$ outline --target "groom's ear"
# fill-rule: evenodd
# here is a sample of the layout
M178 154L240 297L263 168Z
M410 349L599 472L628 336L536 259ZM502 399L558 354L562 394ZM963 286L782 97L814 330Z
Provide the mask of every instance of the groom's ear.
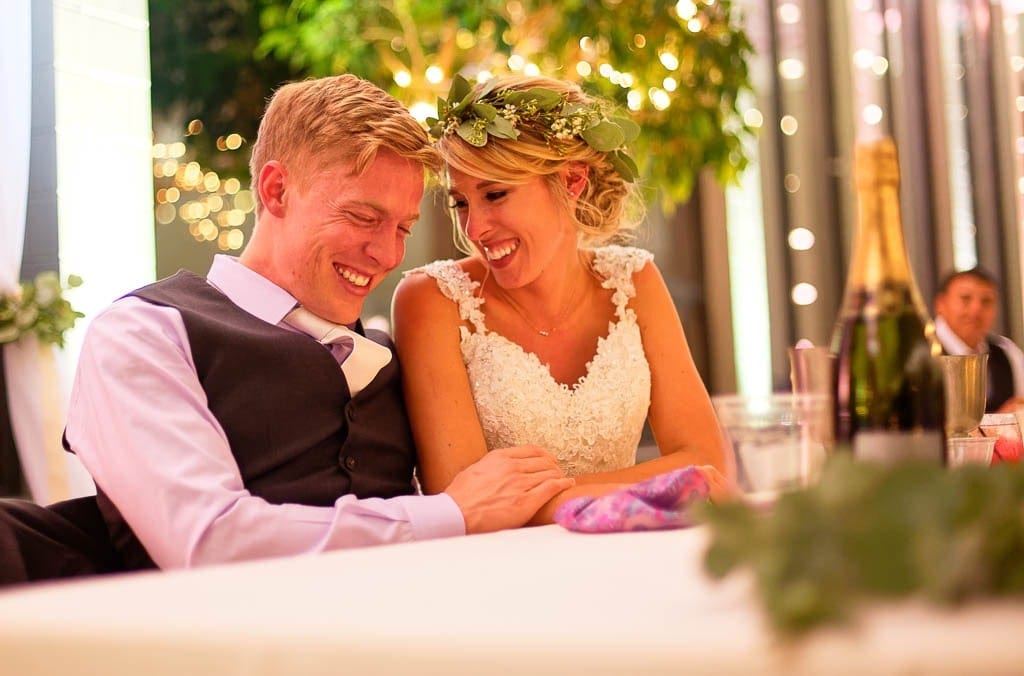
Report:
M291 187L289 183L289 175L283 164L276 160L268 161L261 169L257 183L257 188L261 204L265 210L276 217L283 217L286 209L287 196Z

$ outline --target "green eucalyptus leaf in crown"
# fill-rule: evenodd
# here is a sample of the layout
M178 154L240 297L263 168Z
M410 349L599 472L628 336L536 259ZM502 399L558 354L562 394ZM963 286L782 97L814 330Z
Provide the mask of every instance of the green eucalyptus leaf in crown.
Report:
M484 147L490 138L513 140L519 138L519 125L530 124L539 129L547 143L557 150L570 139L578 138L596 151L607 153L609 161L617 173L627 182L634 182L638 175L637 165L626 149L627 145L639 136L640 127L629 118L608 116L600 106L589 106L566 101L564 96L552 90L538 87L522 90L496 89L497 79L486 83L474 97L469 81L457 74L453 79L447 100L438 98L438 117L426 119L429 132L435 140L454 133L474 147Z

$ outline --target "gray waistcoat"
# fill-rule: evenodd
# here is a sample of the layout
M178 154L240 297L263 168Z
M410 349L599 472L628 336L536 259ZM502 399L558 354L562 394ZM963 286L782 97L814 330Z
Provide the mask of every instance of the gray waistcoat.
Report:
M199 276L183 271L129 294L151 303L176 308L182 316L197 373L211 411L225 431L245 486L252 494L275 504L290 503L330 507L339 496L351 493L360 498L411 494L415 451L402 396L400 370L396 357L355 398L351 398L342 371L327 349L307 337L267 323L243 311ZM154 566L151 560L111 502L99 490L98 499L115 542L129 569ZM393 349L388 335L371 329L366 336Z

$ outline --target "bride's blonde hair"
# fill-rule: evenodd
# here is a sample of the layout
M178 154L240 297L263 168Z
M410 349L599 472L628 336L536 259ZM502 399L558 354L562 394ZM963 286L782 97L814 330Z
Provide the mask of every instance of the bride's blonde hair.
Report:
M540 120L525 115L516 126L518 137L513 139L490 136L483 146L473 146L456 133L443 134L437 142L437 147L447 167L481 179L512 184L522 184L538 176L544 179L555 198L571 211L579 232L580 245L593 246L629 240L646 213L637 183L626 181L618 172L606 152L595 150L578 135L560 136L557 145L550 143L551 130ZM611 105L585 93L575 84L546 77L511 75L476 85L473 92L476 98L484 91L524 91L535 87L550 90L565 98L567 103L591 107ZM575 162L588 168L585 183L573 210L571 197L559 173L562 168ZM473 248L453 213L455 243L464 251L471 252Z

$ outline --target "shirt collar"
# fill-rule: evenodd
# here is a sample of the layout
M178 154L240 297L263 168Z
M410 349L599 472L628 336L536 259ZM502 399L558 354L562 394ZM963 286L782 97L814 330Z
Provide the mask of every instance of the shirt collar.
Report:
M296 299L283 289L253 270L240 263L237 258L222 254L216 254L207 276L207 281L243 310L270 324L279 324L286 314L297 305Z
M951 355L965 355L979 353L987 353L989 350L988 341L984 338L980 341L978 351L971 348L959 338L945 320L940 316L936 316L935 321L936 335L947 353Z

